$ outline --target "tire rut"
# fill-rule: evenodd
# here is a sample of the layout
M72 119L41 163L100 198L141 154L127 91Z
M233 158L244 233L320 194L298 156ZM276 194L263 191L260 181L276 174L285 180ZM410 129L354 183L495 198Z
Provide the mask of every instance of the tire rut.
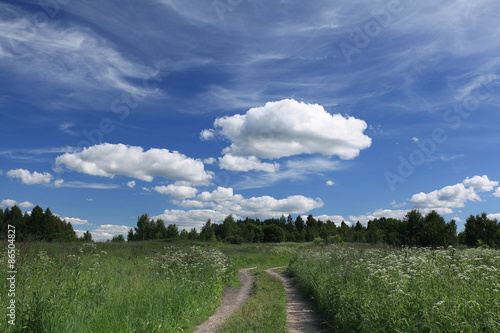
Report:
M311 304L308 300L304 299L296 287L292 285L292 278L275 271L284 267L274 267L266 270L267 273L281 280L285 288L287 301L286 306L286 328L289 333L303 333L326 332L321 326L323 320L316 314L315 314L311 308Z
M249 271L257 267L248 268L239 270L238 279L239 277L240 287L228 287L224 292L222 296L222 304L218 307L213 315L206 321L197 327L192 333L208 333L217 332L220 325L224 322L235 312L240 309L242 305L246 303L250 297L251 293L251 288L254 281L255 277L249 274Z

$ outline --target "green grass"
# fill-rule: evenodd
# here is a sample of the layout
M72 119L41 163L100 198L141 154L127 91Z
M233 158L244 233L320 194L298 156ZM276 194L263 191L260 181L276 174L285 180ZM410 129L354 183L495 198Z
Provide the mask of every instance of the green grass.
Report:
M0 321L0 331L5 332L176 332L192 328L210 316L218 305L223 287L227 284L237 284L237 271L231 260L220 251L213 247L181 246L170 247L168 243L149 242L124 244L96 243L50 244L46 243L18 244L16 287L16 326L9 325L6 320ZM0 287L2 291L7 291L5 250L0 253ZM0 303L4 319L8 298L2 296Z
M293 259L287 271L294 275L299 285L312 299L318 309L334 332L500 332L500 252L489 249L469 249L461 251L452 248L435 250L425 249L407 249L399 250L386 248L372 249L364 247L331 246L303 252Z
M258 266L261 269L266 269L272 267L283 266L287 266L292 258L299 252L312 247L312 244L302 243L291 243L265 244L243 244L239 245L217 244L216 247L232 259L238 269Z
M254 286L253 294L249 301L225 323L222 326L220 332L223 333L259 332L272 333L285 333L286 317L286 294L282 283L279 279L272 277L261 270L259 270Z

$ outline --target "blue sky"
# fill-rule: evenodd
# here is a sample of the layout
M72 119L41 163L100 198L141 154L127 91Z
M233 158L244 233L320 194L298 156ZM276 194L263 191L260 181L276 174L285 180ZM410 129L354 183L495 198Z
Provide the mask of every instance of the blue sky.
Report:
M79 1L68 0L30 1L0 1L0 207L5 208L17 204L28 211L38 204L71 221L79 234L89 229L97 240L107 239L136 225L137 217L144 213L187 229L200 226L209 218L217 222L229 214L262 218L311 214L324 220L366 223L370 219L381 216L402 218L409 209L436 210L448 220L455 218L461 230L468 215L486 212L494 218L500 218L499 157L500 26L496 14L500 9L498 1L300 1L193 0Z

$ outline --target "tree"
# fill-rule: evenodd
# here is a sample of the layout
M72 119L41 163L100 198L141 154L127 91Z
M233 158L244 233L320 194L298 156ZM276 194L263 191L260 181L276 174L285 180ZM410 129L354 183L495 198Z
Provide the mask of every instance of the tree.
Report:
M155 235L154 238L157 239L163 239L168 238L167 232L167 228L166 228L164 223L163 220L159 219L154 224L154 231Z
M33 209L29 217L26 222L26 232L35 239L41 239L45 237L43 229L45 229L43 224L45 215L43 209L37 205Z
M127 238L127 239L129 242L135 240L135 238L134 229L132 228L128 231Z
M125 242L125 239L123 235L122 234L118 234L120 235L114 236L113 237L111 241L112 242Z
M215 241L216 239L215 233L213 227L212 229L212 224L211 219L208 219L207 221L202 228L200 234L200 239L204 241Z
M285 239L285 235L284 230L277 225L276 224L272 224L267 226L266 225L263 229L264 235L264 242L271 242L276 243L283 242Z
M224 220L221 226L220 227L220 240L224 240L229 237L234 237L237 233L239 236L240 232L240 228L236 223L233 216L229 214Z
M411 246L415 246L419 244L422 231L424 223L424 219L421 213L417 210L410 210L405 216L404 220L406 228L406 244Z
M92 237L92 233L91 235L90 231L86 231L82 236L80 239L86 242L91 242L93 241Z
M445 237L447 230L446 223L443 217L438 214L434 209L425 216L423 222L422 231L420 236L418 245L425 246L436 247L440 246L444 246Z
M304 222L301 216L299 215L298 215L295 221L295 227L300 233L303 229L304 231Z
M174 239L178 237L179 237L179 233L178 228L176 225L177 224L169 224L166 230L166 233L167 239Z
M497 221L495 220L488 219L487 214L483 212L481 215L477 215L475 216L471 215L467 218L464 231L465 235L465 241L466 245L471 246L476 246L482 243L493 247L497 243L499 243L498 236L498 231L500 227Z

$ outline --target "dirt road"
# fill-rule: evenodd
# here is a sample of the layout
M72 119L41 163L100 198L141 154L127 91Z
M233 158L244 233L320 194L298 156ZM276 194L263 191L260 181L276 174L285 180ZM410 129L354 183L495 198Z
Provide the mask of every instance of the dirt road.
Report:
M250 268L242 269L239 272L239 277L240 287L229 287L224 291L222 304L218 307L216 311L209 319L199 326L197 328L193 333L208 333L217 332L220 324L221 324L235 312L244 304L245 304L250 297L252 284L255 278L254 276L250 275L249 271L257 267Z
M304 299L300 294L296 287L291 284L291 278L283 274L275 272L282 267L276 267L265 270L267 273L281 280L284 284L287 300L286 308L287 320L286 328L289 333L308 333L325 332L321 326L322 321L311 309L310 302ZM253 267L240 270L239 275L240 287L228 287L223 295L223 299L222 303L211 317L197 328L193 333L212 333L217 332L219 326L246 303L250 297L251 293L251 288L255 278L254 276L250 275L249 271L257 267Z
M310 302L303 298L295 286L291 285L291 278L283 274L275 272L282 267L276 267L265 270L266 272L272 276L279 278L283 283L285 288L287 300L286 310L287 316L287 323L286 327L289 333L308 333L325 332L321 326L322 320L312 311Z

